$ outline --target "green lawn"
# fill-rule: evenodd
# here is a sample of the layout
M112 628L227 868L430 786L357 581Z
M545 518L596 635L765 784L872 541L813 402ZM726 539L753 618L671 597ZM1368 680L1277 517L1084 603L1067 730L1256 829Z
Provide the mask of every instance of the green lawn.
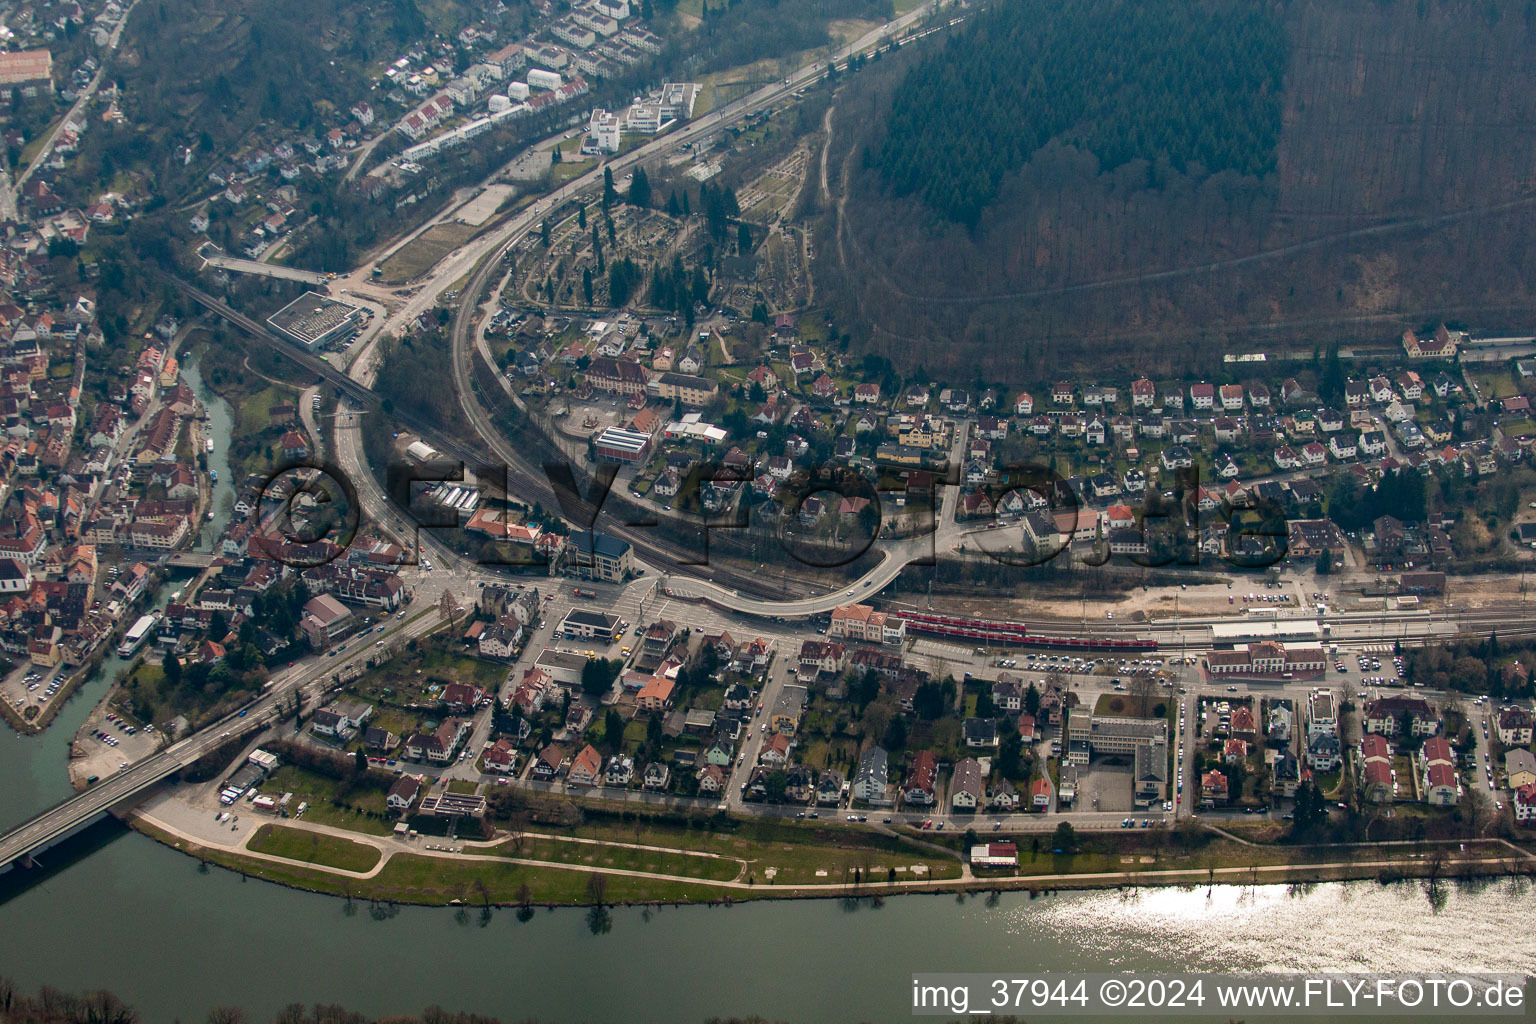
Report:
M270 425L269 414L272 407L279 404L292 403L296 398L296 394L288 389L269 386L239 402L238 421L235 431L237 436L251 437L267 429Z
M1128 691L1124 693L1113 693L1101 694L1097 699L1093 714L1100 716L1140 717L1139 698ZM1155 710L1157 704L1169 704L1163 688L1159 687L1154 693L1148 710L1149 714Z
M1510 377L1508 370L1492 372L1472 372L1470 376L1480 389L1483 400L1490 402L1514 396L1519 393L1518 387Z
M356 872L367 872L379 862L380 852L373 847L329 835L272 824L264 824L248 842L248 850Z
M423 711L432 711L437 692L430 688L449 682L464 682L487 688L498 687L507 675L507 666L466 655L450 641L435 638L419 643L416 651L404 650L348 685L348 692L368 701L404 706L414 704L425 705ZM404 734L403 722L402 727L391 730Z
M510 858L535 860L600 869L606 868L691 877L703 880L726 881L734 880L742 871L742 862L722 857L708 857L695 853L655 851L542 838L510 839L496 846L495 851Z
M299 802L308 802L305 819L367 834L389 835L392 827L386 819L385 791L375 788L349 787L336 780L293 765L284 765L274 771L263 788L271 792L294 792L292 807L296 808ZM339 798L348 806L338 806L333 802Z
M793 824L758 821L733 821L728 829L690 829L641 821L638 825L590 821L581 827L582 837L710 852L748 861L748 874L759 884L767 884L766 868L775 868L773 884L828 884L841 881L855 869L907 867L909 871L898 873L898 879L959 877L959 862L870 830L820 826L814 823ZM928 867L928 875L913 874L909 869L916 864ZM880 881L885 879L883 869L875 875Z
M562 158L560 164L551 164L550 180L552 185L562 184L585 173L593 167L594 161L590 158L579 157L579 141L572 139L570 143L563 143L561 148Z
M58 121L50 123L48 127L38 132L22 149L18 169L27 167L36 157L40 153L49 132Z
M772 884L777 886L797 884L834 884L851 879L856 869L865 880L886 881L892 868L898 869L895 878L899 881L956 878L961 874L959 861L927 852L888 846L824 846L788 843L758 847L749 866L750 877L760 884L768 883L767 872L773 870Z
M492 903L512 903L518 900L521 887L526 883L531 901L543 904L590 904L589 881L592 872L559 868L542 868L487 861L455 861L412 855L398 855L391 858L369 888L378 892L380 898L413 902L446 903L458 898L469 904L479 902L481 884ZM724 892L702 883L681 883L606 875L605 901L669 901L718 899Z
M484 898L495 904L509 905L520 901L526 884L528 901L537 904L590 904L589 872L559 868L540 868L489 861L460 861L406 854L394 855L374 878L362 881L315 869L256 860L236 854L199 847L140 822L135 826L158 840L201 859L248 876L325 894L384 902L444 905L454 902L479 903ZM728 894L705 883L672 883L622 877L608 877L604 899L609 902L669 902L717 900Z
M310 805L304 816L304 820L366 834L385 836L392 834L392 825L386 820L371 816L364 812L336 806L326 801L310 801Z

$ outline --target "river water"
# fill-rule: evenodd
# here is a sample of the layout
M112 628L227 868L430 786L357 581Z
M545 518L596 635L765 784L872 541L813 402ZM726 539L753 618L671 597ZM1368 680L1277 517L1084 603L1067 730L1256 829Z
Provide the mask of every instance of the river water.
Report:
M999 897L909 896L851 909L839 901L768 902L732 907L613 910L610 931L594 935L582 910L541 911L526 924L504 909L482 926L479 914L409 907L380 920L364 908L200 867L193 860L110 823L45 856L45 871L25 880L15 871L0 884L0 971L25 988L111 989L138 1009L146 1022L199 1021L213 1005L238 1004L263 1021L289 1002L337 1002L369 1014L414 1012L433 1004L516 1020L642 1024L702 1021L711 1016L756 1014L797 1024L906 1020L912 972L1285 971L1309 967L1393 971L1531 971L1536 965L1536 931L1529 927L1536 886L1508 879L1471 887L1446 886L1434 907L1419 883L1195 888ZM40 738L0 730L0 827L8 826L69 795L65 769L68 741L122 665L112 658ZM187 368L213 419L221 491L228 487L229 411Z
M228 460L233 423L231 410L228 403L207 386L200 372L201 350L183 368L183 374L196 395L203 403L208 414L208 433L215 441L215 451L207 457L208 466L219 475L214 487L210 508L214 514L214 519L204 523L195 548L200 552L211 552L214 541L221 535L232 512L234 482Z
M69 743L95 705L104 697L116 677L131 664L111 653L99 673L73 695L52 724L40 737L20 736L7 728L0 728L0 818L0 828L16 823L71 795L66 770ZM232 420L228 404L207 387L199 371L199 354L182 363L182 374L208 411L216 448L208 464L220 474L212 505L216 519L206 524L197 550L210 551L213 540L220 534L231 512L233 489L227 460ZM157 604L175 584L167 583L151 598L150 605ZM0 971L4 968L3 948L0 944Z
M1327 884L1299 893L1280 886L1062 894L1033 900L1015 893L996 900L913 895L850 911L837 901L770 902L734 907L614 911L611 931L594 936L582 911L541 911L524 924L509 910L495 911L486 925L443 909L407 908L378 921L364 907L349 915L342 901L248 880L215 868L203 874L195 861L136 834L122 835L0 906L3 971L24 986L107 987L140 1009L147 1021L200 1020L215 1004L240 1004L262 1021L288 1002L336 1001L370 1014L416 1011L433 1004L520 1020L675 1024L731 1013L808 1024L904 1020L913 970L1038 972L1291 970L1314 965L1350 970L1530 970L1536 959L1528 909L1536 888L1504 879L1477 890L1449 888L1444 906L1432 913L1420 885Z

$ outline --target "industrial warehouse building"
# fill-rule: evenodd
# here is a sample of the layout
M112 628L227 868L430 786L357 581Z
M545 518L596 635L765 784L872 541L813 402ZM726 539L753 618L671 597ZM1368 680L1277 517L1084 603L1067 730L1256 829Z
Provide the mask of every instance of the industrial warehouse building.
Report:
M50 51L45 48L36 50L0 52L0 88L18 90L21 95L30 97L42 92L52 92L52 59Z
M595 454L598 459L623 463L642 463L650 456L653 438L648 434L616 427L609 427L594 439Z
M268 318L267 322L278 334L311 352L333 347L358 327L363 320L363 310L313 292L307 292Z

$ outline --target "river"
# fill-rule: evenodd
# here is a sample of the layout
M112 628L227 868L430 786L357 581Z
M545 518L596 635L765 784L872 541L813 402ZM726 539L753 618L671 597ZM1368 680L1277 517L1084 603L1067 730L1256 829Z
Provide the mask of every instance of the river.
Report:
M232 512L234 489L234 482L228 461L233 423L231 410L227 402L207 386L200 372L201 349L183 366L183 373L194 393L207 410L209 435L215 440L215 450L207 459L208 466L219 475L214 487L210 507L214 514L214 520L205 522L195 548L201 552L211 552L213 543L222 533Z
M211 1006L235 1003L263 1021L288 1002L338 1002L365 1013L414 1012L433 1004L520 1020L678 1024L730 1013L809 1024L903 1020L913 970L1046 972L1291 970L1303 965L1333 965L1343 970L1530 970L1536 959L1528 907L1536 888L1506 879L1466 891L1450 886L1441 910L1432 914L1420 884L1332 883L1297 892L1278 886L1070 893L1034 899L1011 893L996 900L914 895L848 911L839 901L770 902L733 907L613 911L611 932L594 936L581 910L541 911L524 924L509 910L495 911L483 928L478 913L407 907L383 921L337 900L241 879L132 834L116 838L0 906L4 972L25 987L109 988L138 1008L148 1021L201 1021Z
M0 726L0 780L0 826L16 823L72 794L65 767L69 743L94 707L129 663L111 653L94 679L80 687L42 736L25 737ZM208 464L220 474L213 501L215 520L205 526L199 550L208 551L231 513L233 489L227 460L232 420L228 404L207 387L198 369L199 356L194 356L182 364L182 374L209 412L211 432L215 439L215 450ZM150 598L149 606L155 605L174 584L167 583Z
M1282 971L1307 966L1393 971L1531 971L1536 955L1529 909L1536 885L1508 880L1468 887L1444 886L1444 902L1432 909L1420 883L1198 888L969 898L912 895L851 909L838 901L765 902L734 907L613 910L610 930L595 935L583 910L541 911L524 924L509 910L496 911L482 927L480 914L410 907L376 919L371 910L210 869L111 822L46 855L41 877L15 872L0 884L0 971L25 988L110 989L136 1007L147 1022L201 1021L213 1005L238 1004L263 1021L289 1002L336 1002L369 1014L414 1012L432 1004L519 1020L649 1023L701 1022L710 1016L758 1014L799 1024L905 1020L913 971L1093 972L1098 971ZM0 730L0 826L8 826L69 795L65 768L68 742L121 666L113 657L39 738ZM186 369L213 419L221 491L228 487L228 408Z

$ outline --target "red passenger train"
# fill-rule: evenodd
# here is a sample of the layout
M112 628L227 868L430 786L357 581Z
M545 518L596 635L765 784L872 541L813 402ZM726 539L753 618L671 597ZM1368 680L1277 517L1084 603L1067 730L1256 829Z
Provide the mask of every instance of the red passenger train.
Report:
M1019 646L1048 647L1109 652L1131 652L1157 650L1157 641L1149 639L1112 640L1070 636L1051 636L1030 634L1024 624L981 619L949 617L902 611L890 615L905 622L910 632L937 637L966 640L989 646Z

